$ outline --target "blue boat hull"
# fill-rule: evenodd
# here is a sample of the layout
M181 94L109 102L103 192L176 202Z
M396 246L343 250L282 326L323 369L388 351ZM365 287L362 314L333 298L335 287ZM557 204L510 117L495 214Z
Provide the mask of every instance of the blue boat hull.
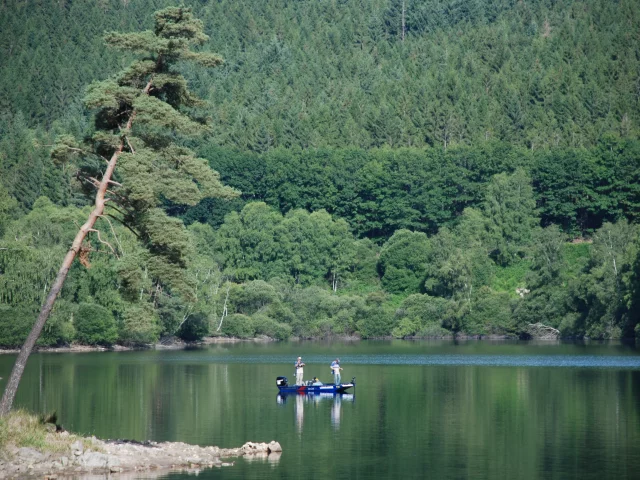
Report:
M300 394L315 393L343 393L348 389L354 387L355 383L340 383L342 384L304 385L294 385L278 386L280 393L296 393Z

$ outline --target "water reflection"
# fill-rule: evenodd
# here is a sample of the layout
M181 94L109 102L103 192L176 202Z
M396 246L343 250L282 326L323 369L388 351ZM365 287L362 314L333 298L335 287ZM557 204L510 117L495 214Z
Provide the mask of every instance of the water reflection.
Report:
M284 450L283 457L237 461L234 467L200 471L199 479L237 479L270 480L277 471L278 478L298 478L301 471L320 472L336 479L388 478L419 479L428 471L430 478L516 478L526 480L545 478L614 478L618 480L637 479L640 463L640 349L628 350L613 346L491 344L487 342L468 342L459 346L427 342L378 343L364 341L356 345L305 343L306 365L326 365L327 356L349 359L349 374L358 376L359 401L356 409L353 395L314 394L279 396L274 380L300 348L300 344L242 344L191 351L155 351L73 354L34 354L26 367L15 405L39 413L56 410L61 423L69 430L103 438L188 442L204 446L237 447L248 441L259 442L279 441ZM0 355L0 376L7 378L16 356ZM189 473L170 474L170 480L190 480ZM154 478L142 473L136 478Z
M279 463L281 456L281 452L273 452L269 453L265 452L261 452L253 455L249 455L242 457L243 460L250 463L269 463L272 467L277 465Z
M304 412L303 396L299 394L296 398L295 406L296 418L296 426L298 433L302 432Z
M337 396L334 400L331 410L331 422L335 430L339 430L340 423L341 407L341 396Z
M342 401L355 402L355 394L349 394L345 393L341 394L329 393L293 393L287 394L283 393L279 393L276 398L277 405L285 405L293 396L296 428L297 432L301 434L303 429L305 404L312 404L316 405L322 402L331 403L330 414L330 421L335 430L339 430L341 419Z

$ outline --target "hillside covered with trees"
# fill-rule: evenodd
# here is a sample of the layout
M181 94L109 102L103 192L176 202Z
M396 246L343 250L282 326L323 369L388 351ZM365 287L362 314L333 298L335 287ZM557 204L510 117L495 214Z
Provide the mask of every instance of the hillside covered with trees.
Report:
M145 344L173 334L189 340L211 335L290 337L496 335L529 338L540 323L568 337L611 338L639 336L640 262L638 219L640 210L640 13L634 1L390 0L314 0L292 1L222 0L218 2L187 1L210 37L200 53L219 53L225 63L213 70L182 61L175 65L203 104L170 92L161 95L208 127L198 136L178 135L180 128L165 124L166 141L157 139L155 129L144 134L203 157L229 189L197 197L150 156L147 175L165 171L163 187L146 193L133 166L115 175L124 193L145 201L166 227L142 228L150 215L130 204L119 222L101 224L112 248L92 237L89 260L75 263L40 341L44 346L78 342L92 344ZM74 163L60 163L53 148L63 138L94 139L104 123L95 102L88 101L98 80L105 86L141 55L106 49L104 31L138 32L153 27L153 11L173 3L165 0L126 1L10 0L0 3L0 346L18 346L25 338L75 233L91 208L91 179L101 174L99 159L81 154ZM179 275L155 261L158 252L170 258L173 240L179 243ZM161 247L149 247L164 235L171 236L181 219L188 229Z

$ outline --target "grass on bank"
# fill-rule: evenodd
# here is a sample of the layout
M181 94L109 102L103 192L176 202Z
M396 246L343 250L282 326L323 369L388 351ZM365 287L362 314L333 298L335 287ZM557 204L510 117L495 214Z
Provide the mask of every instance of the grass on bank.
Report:
M42 452L55 452L64 453L69 452L71 444L78 440L82 441L85 448L90 447L90 442L84 438L71 434L56 433L54 424L44 422L43 418L34 415L23 410L14 410L4 417L0 417L0 451L6 451L12 448L30 447Z
M501 267L495 266L493 270L493 277L491 287L495 292L506 292L513 298L519 297L515 289L517 288L526 286L525 278L531 267L531 261L527 259L506 267Z

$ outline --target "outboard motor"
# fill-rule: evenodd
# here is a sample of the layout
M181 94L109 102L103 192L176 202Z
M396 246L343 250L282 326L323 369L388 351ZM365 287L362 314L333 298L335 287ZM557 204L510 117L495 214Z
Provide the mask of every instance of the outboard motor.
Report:
M282 376L278 376L276 380L276 385L279 387L284 387L288 386L288 382L287 377Z

